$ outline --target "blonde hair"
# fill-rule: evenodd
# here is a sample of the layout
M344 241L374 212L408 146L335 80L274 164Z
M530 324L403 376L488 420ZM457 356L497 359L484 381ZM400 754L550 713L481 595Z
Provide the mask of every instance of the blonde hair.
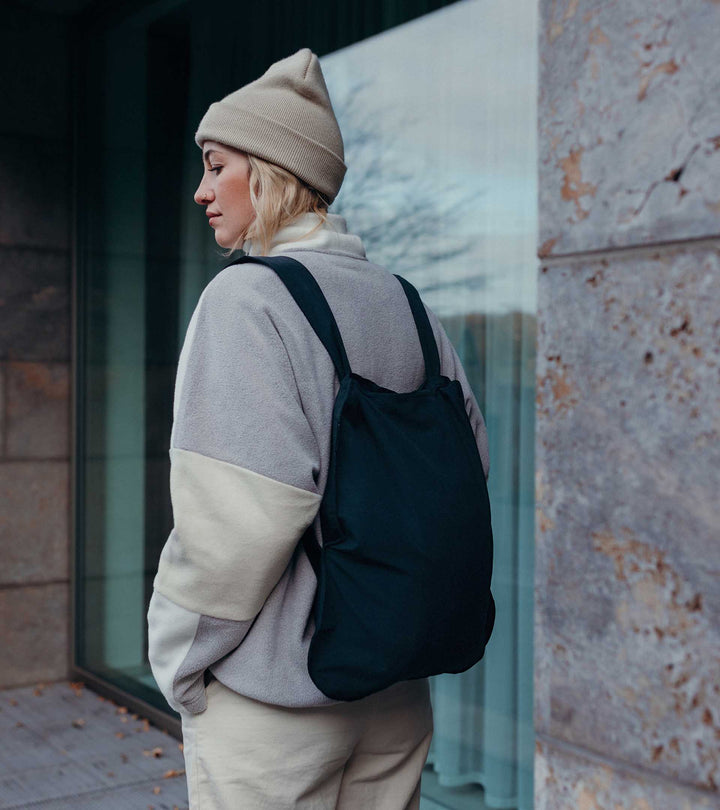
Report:
M249 187L251 203L255 212L255 217L245 232L240 235L224 256L228 256L242 246L243 242L248 239L259 245L261 254L267 254L271 248L272 240L277 231L301 214L308 212L316 213L320 218L318 224L304 235L311 234L326 222L328 203L319 192L284 168L253 155L246 153L249 164Z

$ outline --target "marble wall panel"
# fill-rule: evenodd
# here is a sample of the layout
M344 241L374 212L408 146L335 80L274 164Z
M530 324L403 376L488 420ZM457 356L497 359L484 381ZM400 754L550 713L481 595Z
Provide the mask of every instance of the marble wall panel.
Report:
M600 0L540 0L538 127L539 143L539 256L546 257L611 247L662 242L720 234L720 60L718 54L720 3L697 0L659 0L650 4L637 0L620 3Z
M5 451L5 369L4 364L0 361L0 458L4 457Z
M72 202L71 193L71 156L69 140L52 140L28 135L0 134L0 245L69 251Z
M7 389L6 412L6 457L65 458L69 457L70 431L69 412L70 382L68 365L64 363L8 362L6 366Z
M67 461L4 461L0 466L0 502L2 506L0 517L0 548L2 552L2 565L0 569L0 585L65 580L69 577L68 547L69 519L69 465Z
M720 805L716 794L660 779L648 772L619 768L613 763L583 756L580 752L554 745L550 741L542 740L536 744L535 775L535 810L716 810Z
M70 302L71 280L70 259L66 253L0 246L0 360L22 360L69 361L71 351L71 306Z
M67 583L54 583L42 585L0 589L0 648L4 652L0 657L0 685L10 686L62 679L68 676L69 624L70 618L69 587Z
M543 267L539 275L536 466L536 728L546 734L701 788L716 789L720 783L720 375L720 248L710 245L661 250L637 250L602 259L585 259Z

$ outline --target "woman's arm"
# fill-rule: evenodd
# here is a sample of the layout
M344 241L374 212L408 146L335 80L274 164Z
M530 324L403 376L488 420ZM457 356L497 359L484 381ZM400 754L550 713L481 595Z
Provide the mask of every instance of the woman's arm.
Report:
M170 487L174 524L160 558L148 615L149 658L153 674L169 704L176 710L197 713L205 709L204 671L241 644L268 596L282 576L305 529L313 521L321 501L313 474L319 467L319 449L300 402L290 361L256 279L248 264L225 269L205 288L189 325L178 367L170 448Z

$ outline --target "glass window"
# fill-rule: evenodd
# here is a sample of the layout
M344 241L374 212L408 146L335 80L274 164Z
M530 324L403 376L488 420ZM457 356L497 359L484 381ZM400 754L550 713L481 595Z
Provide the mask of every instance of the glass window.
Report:
M462 0L458 2L351 2L329 5L284 2L244 7L225 1L208 5L196 1L150 3L128 18L102 20L93 30L83 71L77 164L79 316L78 333L77 561L75 646L77 667L168 712L147 664L146 614L159 555L172 527L168 453L177 360L190 317L204 287L226 262L193 195L203 169L193 133L208 104L260 75L270 63L306 45L319 54L345 141L347 177L331 211L344 215L349 229L362 235L369 258L408 278L441 319L461 358L488 425L491 465L489 483L495 541L493 592L497 607L496 625L484 659L464 674L431 678L435 731L423 780L423 808L532 807L534 413L536 230L536 7L528 0Z

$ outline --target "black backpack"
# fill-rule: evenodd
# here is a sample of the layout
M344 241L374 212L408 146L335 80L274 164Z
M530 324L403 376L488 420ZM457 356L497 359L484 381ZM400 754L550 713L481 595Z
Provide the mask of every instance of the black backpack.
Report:
M482 659L494 626L495 604L490 588L493 563L493 541L489 498L482 464L459 381L440 375L439 355L430 323L416 288L396 274L409 301L424 355L426 379L416 391L401 393L384 388L351 371L336 321L317 281L303 264L289 257L244 256L226 266L251 261L267 265L280 277L332 358L340 383L333 410L330 467L319 511L324 545L318 545L311 525L301 539L319 582L313 609L315 628L309 647L308 670L312 681L327 697L344 701L356 700L404 680L465 671Z

